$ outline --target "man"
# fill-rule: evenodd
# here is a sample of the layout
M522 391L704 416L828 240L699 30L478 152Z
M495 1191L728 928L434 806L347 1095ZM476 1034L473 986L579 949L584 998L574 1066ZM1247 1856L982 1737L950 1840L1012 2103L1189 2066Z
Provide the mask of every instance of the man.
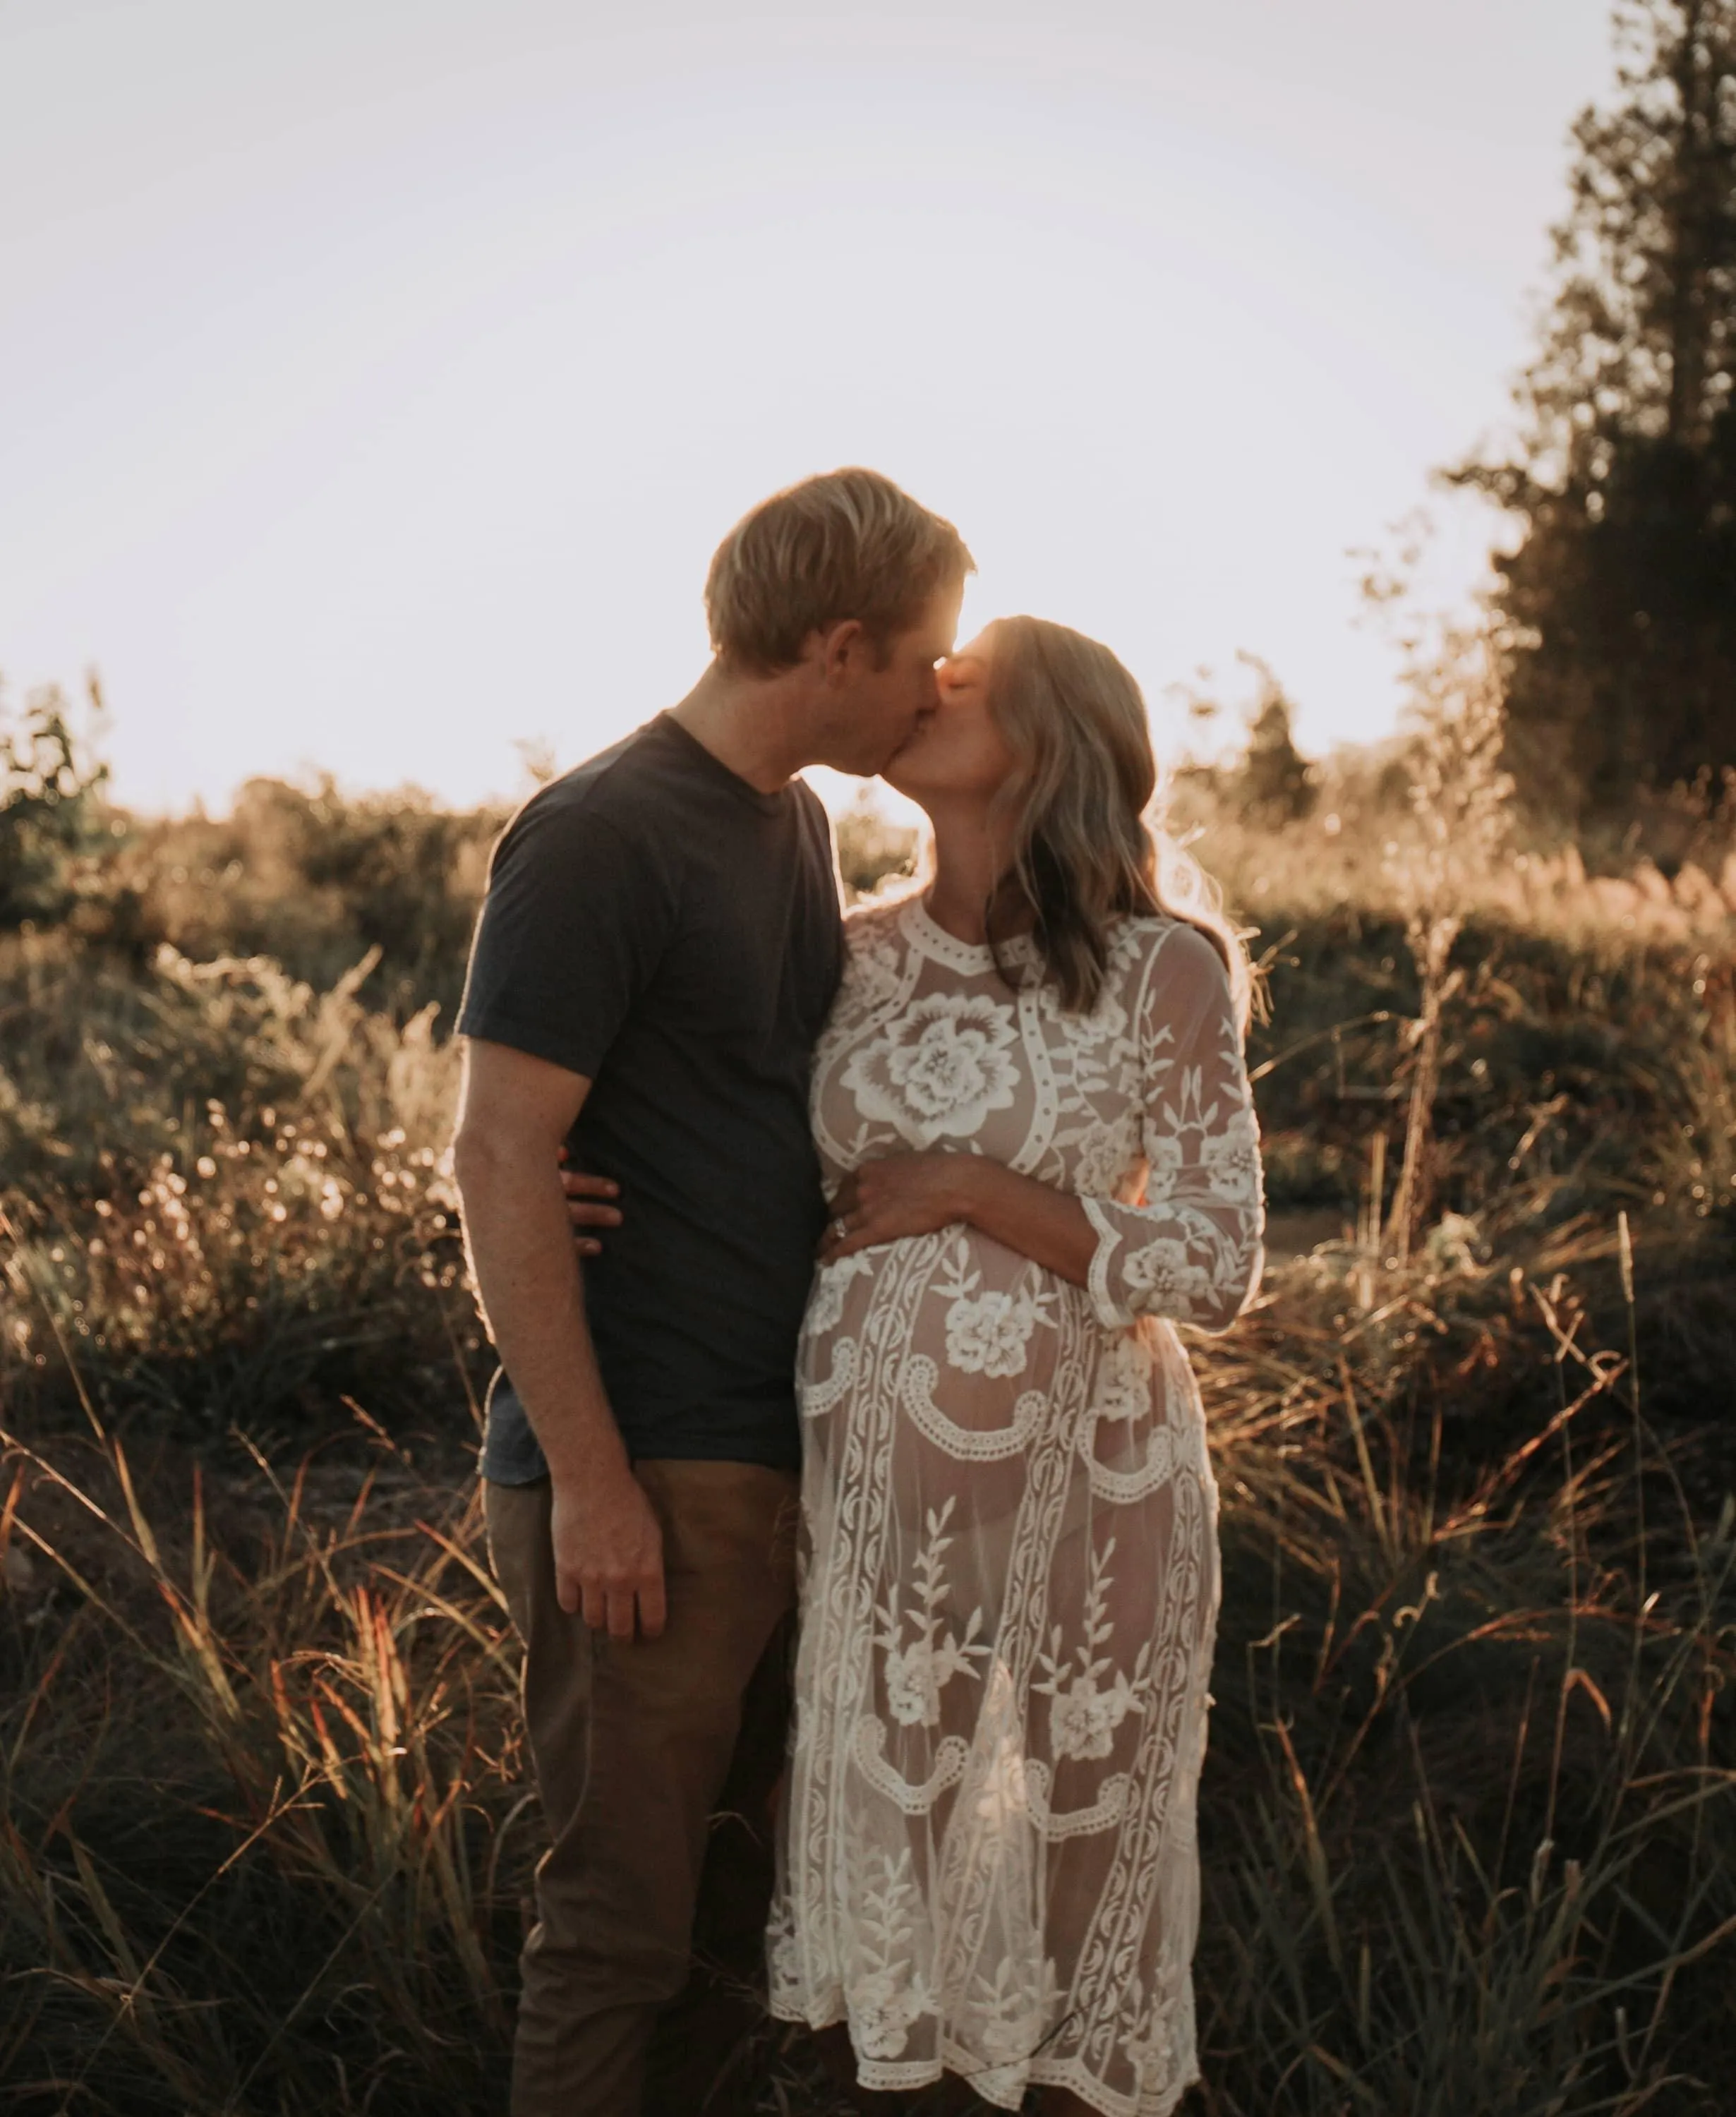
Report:
M841 929L829 829L818 800L792 775L810 763L875 774L936 703L935 665L951 648L970 556L954 530L875 473L850 469L801 483L755 509L718 548L705 588L713 662L681 704L535 796L496 848L459 1026L469 1041L455 1156L473 1270L503 1369L492 1391L482 1465L492 1557L524 1647L524 1710L552 1843L538 1873L538 1921L525 1947L512 2083L513 2117L672 2117L746 2106L740 2069L707 2101L744 2028L771 1880L766 1810L781 1760L799 1440L792 1381L796 1341L824 1211L806 1108L808 1064L841 970ZM610 1238L573 1239L558 1163L563 1151L621 1206L581 1208Z

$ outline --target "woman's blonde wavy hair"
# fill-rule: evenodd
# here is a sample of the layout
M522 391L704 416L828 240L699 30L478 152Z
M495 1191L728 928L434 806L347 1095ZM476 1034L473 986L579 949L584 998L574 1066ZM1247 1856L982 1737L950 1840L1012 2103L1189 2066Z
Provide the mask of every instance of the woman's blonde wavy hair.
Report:
M1012 819L1013 861L990 907L990 943L995 948L1029 922L1042 963L1068 1010L1089 1011L1102 989L1112 924L1119 916L1164 914L1195 926L1212 942L1226 966L1239 1026L1245 1030L1253 1001L1253 976L1240 935L1223 914L1217 888L1190 854L1163 831L1157 808L1158 775L1143 697L1133 677L1107 647L1069 628L1027 616L993 623L988 705L1015 759L1015 768L995 800L998 810Z

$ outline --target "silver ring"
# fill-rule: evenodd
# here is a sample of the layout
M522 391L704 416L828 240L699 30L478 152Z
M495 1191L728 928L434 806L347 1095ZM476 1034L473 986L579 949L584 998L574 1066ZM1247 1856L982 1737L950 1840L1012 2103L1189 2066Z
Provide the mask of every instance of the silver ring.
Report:
M841 1241L847 1238L849 1231L847 1220L843 1215L835 1216L831 1224L833 1234L835 1238Z

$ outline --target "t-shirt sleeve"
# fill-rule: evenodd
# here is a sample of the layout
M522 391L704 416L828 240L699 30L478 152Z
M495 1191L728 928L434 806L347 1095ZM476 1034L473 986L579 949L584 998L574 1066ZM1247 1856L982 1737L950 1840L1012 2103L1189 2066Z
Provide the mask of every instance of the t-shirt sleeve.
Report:
M673 929L679 890L667 853L641 833L621 827L589 804L577 808L539 796L515 818L496 848L473 947L458 1027L462 1035L504 1045L593 1078L629 1010L653 978Z

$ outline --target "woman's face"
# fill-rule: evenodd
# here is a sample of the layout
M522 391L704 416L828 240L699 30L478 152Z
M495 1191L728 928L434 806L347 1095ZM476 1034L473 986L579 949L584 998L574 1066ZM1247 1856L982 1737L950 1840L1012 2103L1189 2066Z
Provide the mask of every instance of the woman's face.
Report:
M935 800L949 805L975 800L986 805L1013 773L1015 760L990 708L989 691L993 657L992 626L941 662L936 671L940 701L884 768L883 777L896 791L926 809Z

